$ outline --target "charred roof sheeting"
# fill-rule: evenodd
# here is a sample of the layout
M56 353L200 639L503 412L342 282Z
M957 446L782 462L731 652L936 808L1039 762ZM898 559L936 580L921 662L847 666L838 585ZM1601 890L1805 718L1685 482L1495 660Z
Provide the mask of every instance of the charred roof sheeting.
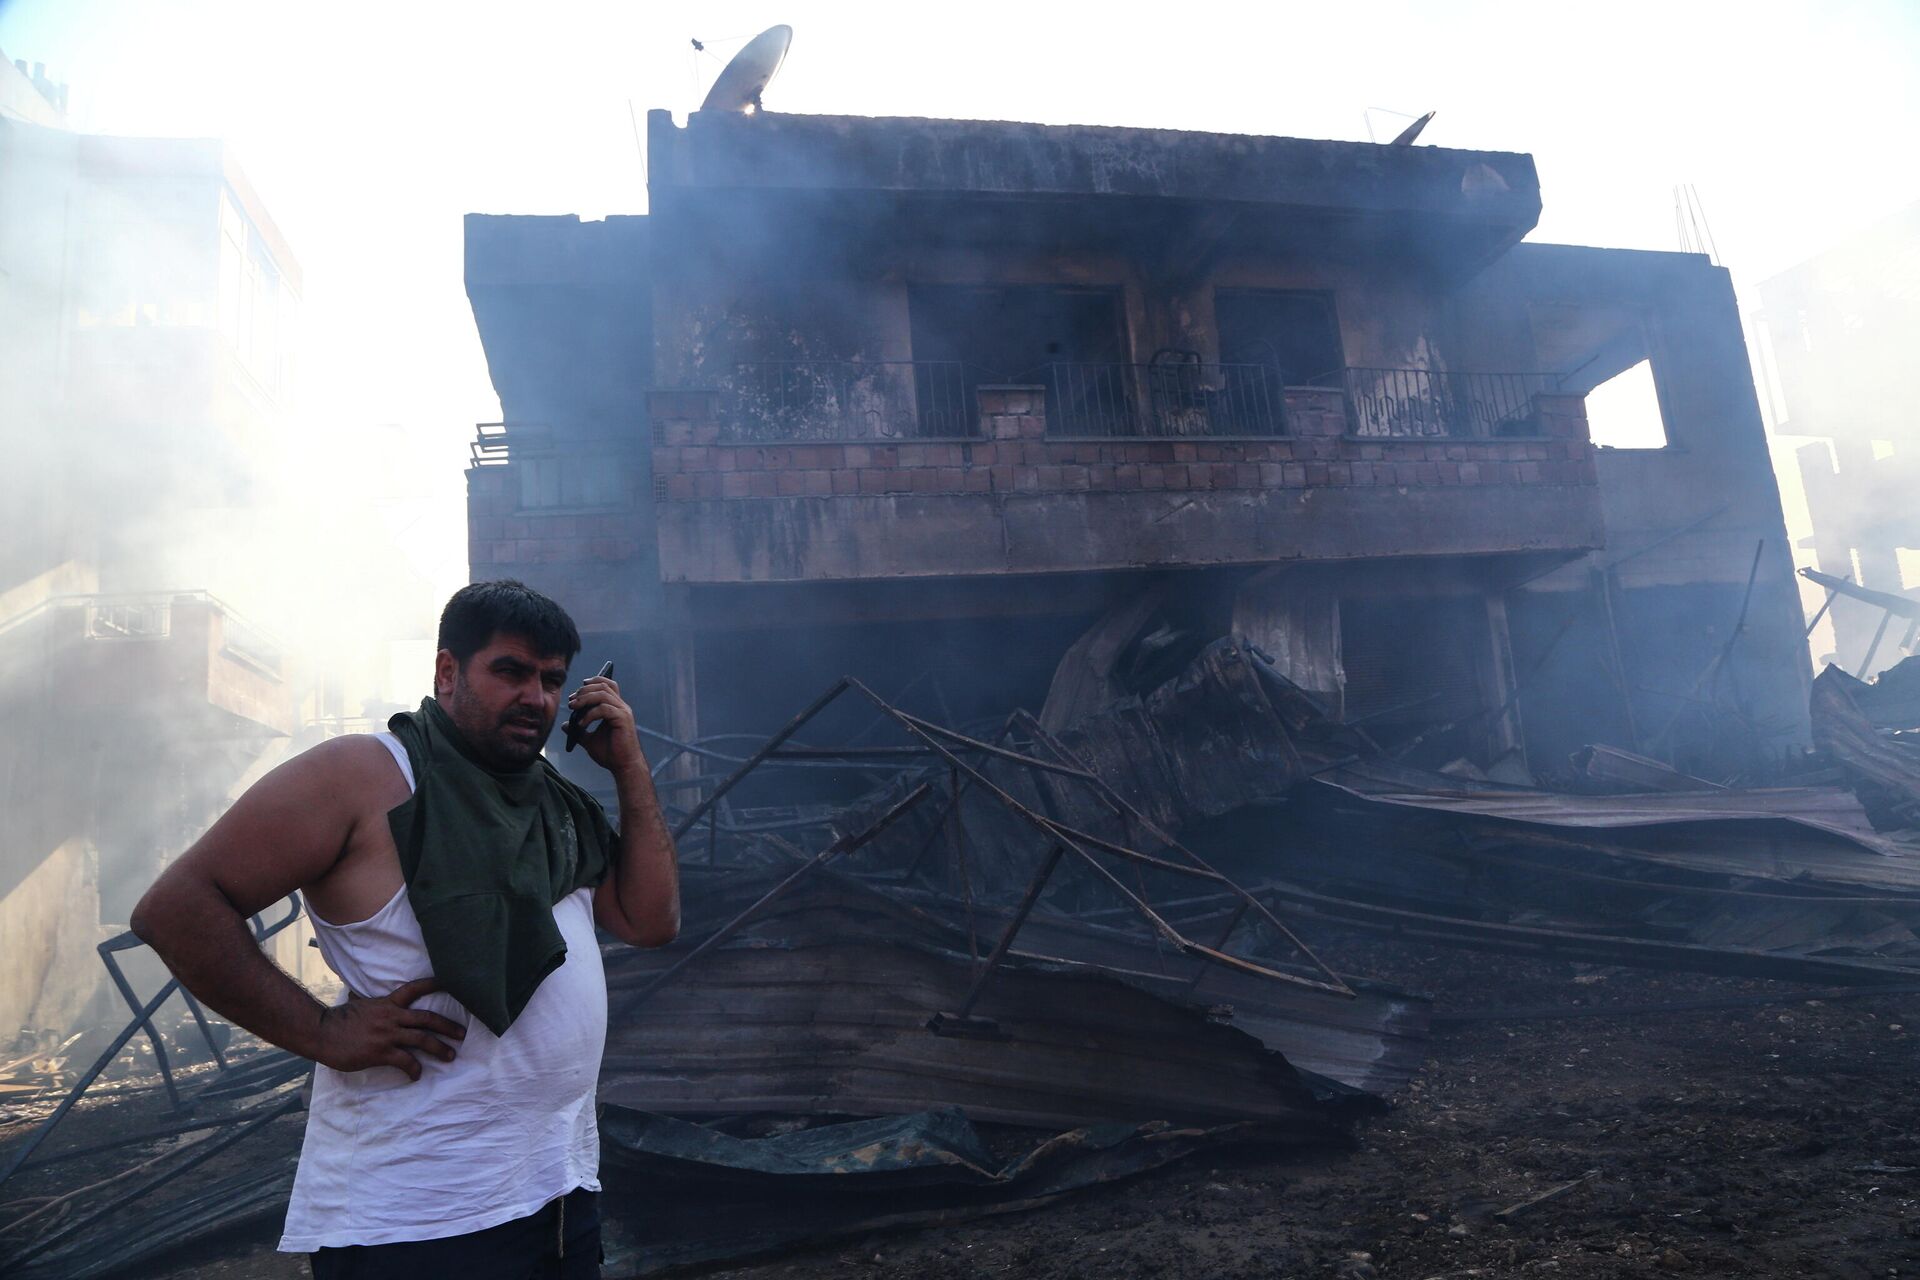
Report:
M921 947L874 944L834 927L796 931L780 942L718 948L633 1012L621 1000L678 957L620 948L606 954L611 1021L599 1094L606 1101L662 1113L886 1114L956 1105L973 1119L1059 1128L1151 1116L1185 1120L1262 1120L1286 1123L1300 1140L1329 1140L1338 1132L1294 1069L1254 1037L1091 970L1028 961L1004 963L978 1006L999 1025L1000 1039L932 1035L927 1024L942 1011L960 1006L976 969L964 956Z
M1872 700L1873 687L1830 665L1812 684L1812 725L1816 744L1838 763L1877 827L1884 829L1920 828L1920 744L1912 734L1880 730L1859 705L1864 696L1889 712L1896 706L1890 696Z
M1603 829L1748 821L1794 826L1839 838L1818 843L1841 849L1848 845L1879 856L1859 862L1870 879L1903 874L1886 866L1887 857L1905 857L1903 850L1876 837L1858 798L1844 788L1821 786L1584 796L1463 780L1370 759L1331 770L1317 779L1323 784L1374 802L1564 828ZM1828 860L1846 866L1847 855L1837 852ZM1920 860L1912 873L1920 885Z

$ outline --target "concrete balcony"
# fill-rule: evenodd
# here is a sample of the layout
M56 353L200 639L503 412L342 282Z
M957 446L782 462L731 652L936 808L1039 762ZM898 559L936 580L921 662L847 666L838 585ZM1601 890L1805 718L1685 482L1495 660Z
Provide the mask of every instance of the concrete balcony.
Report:
M54 704L80 719L162 726L180 742L198 737L247 738L291 734L294 706L285 685L284 658L278 645L209 594L195 592L130 595L96 594L55 596L0 627L0 647L24 669L38 671Z
M1601 546L1604 529L1582 398L1536 392L1490 436L1383 435L1385 416L1351 412L1346 388L1284 388L1285 436L1063 436L1050 430L1045 386L985 386L977 389L977 432L966 437L742 442L724 419L723 396L709 390L655 391L649 399L655 438L652 467L660 578L665 583L704 584L889 579L1209 566L1384 557L1577 554Z

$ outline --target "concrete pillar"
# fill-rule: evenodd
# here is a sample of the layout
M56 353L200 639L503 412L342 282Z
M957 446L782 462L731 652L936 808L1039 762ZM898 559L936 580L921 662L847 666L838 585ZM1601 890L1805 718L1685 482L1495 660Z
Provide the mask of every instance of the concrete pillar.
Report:
M666 638L666 705L669 734L684 742L690 742L699 736L696 675L696 635L690 627L680 626L670 631ZM685 780L706 771L698 757L683 753L668 766L667 777L673 780ZM683 795L675 798L684 802L688 797Z
M1487 698L1490 709L1496 712L1504 707L1506 713L1493 715L1488 722L1488 760L1496 765L1507 757L1519 762L1525 761L1525 743L1520 713L1515 694L1517 680L1511 646L1506 599L1503 592L1489 591L1484 597L1488 628Z

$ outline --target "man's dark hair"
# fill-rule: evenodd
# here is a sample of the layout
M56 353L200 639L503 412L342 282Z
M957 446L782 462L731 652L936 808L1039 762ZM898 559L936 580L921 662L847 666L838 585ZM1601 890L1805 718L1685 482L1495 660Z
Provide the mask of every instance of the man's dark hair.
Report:
M450 651L461 667L498 632L527 640L541 657L560 656L571 662L582 645L575 623L559 604L514 579L477 582L460 589L449 600L440 619L437 648Z

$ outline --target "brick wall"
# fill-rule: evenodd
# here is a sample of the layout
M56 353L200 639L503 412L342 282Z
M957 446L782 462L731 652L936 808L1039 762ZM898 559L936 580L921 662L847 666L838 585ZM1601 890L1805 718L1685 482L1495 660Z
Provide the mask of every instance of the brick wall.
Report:
M522 509L519 505L518 477L511 466L473 468L468 474L469 551L471 564L477 569L488 566L503 567L569 561L623 561L637 558L653 535L643 512L631 506L617 511L579 513Z
M718 499L903 494L972 494L1164 490L1177 491L1597 483L1581 398L1540 397L1541 436L1526 438L1473 440L1370 440L1348 437L1344 400L1340 391L1290 387L1286 393L1291 436L1284 438L1047 439L1042 388L1002 388L980 391L981 437L973 440L751 444L721 443L712 395L685 391L655 393L649 408L655 427L654 498L661 503Z
M469 570L472 581L515 577L564 603L583 631L632 629L652 609L658 581L652 509L635 490L623 508L596 512L547 511L520 507L519 474L509 465L472 468L467 474Z

